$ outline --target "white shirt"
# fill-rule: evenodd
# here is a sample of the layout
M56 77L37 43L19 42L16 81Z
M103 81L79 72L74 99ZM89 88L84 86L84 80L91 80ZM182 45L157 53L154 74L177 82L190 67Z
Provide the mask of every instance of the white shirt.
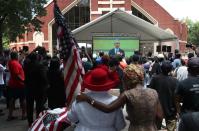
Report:
M115 48L115 54L119 54L120 52L119 53L119 48Z
M69 120L74 123L78 122L76 127L75 130L76 131L118 131L124 128L125 127L125 123L122 111L123 110L119 109L113 112L109 113L105 113L93 107L86 102L81 102L77 103L75 102L77 101L73 102L71 110L69 111L68 116ZM105 104L108 104L115 100L118 97L108 94L108 92L90 92L86 94L96 100Z
M187 78L188 76L188 71L186 66L180 66L177 70L177 78L180 82L181 81Z
M4 76L3 78L4 75L3 75L6 68L1 64L0 65L0 85L4 85L5 83L4 82L4 78L3 80Z

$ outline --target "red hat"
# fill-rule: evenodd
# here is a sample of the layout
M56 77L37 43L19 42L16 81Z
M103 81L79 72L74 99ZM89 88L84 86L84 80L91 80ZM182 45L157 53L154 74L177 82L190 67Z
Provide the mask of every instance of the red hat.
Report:
M104 68L97 68L91 71L86 74L85 75L83 81L83 87L93 91L107 91L115 87L119 82L119 77L115 77L116 75L112 73L108 73L110 72Z

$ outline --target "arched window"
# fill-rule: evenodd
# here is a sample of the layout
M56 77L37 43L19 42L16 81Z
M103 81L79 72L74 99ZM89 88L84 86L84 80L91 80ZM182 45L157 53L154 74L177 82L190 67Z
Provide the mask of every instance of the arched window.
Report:
M69 26L69 27L71 30L71 31L89 22L90 22L90 0L81 0L78 4L73 7L67 12L64 15L66 22ZM56 33L57 25L55 24L53 24L53 48L55 48L57 43L57 38Z
M90 1L88 0L83 0L75 6L64 15L66 19L66 21L69 25L70 29L73 30L85 24L86 22L87 24L90 20Z
M132 14L150 23L153 24L153 22L152 22L138 10L134 7L132 6L131 5L132 13Z

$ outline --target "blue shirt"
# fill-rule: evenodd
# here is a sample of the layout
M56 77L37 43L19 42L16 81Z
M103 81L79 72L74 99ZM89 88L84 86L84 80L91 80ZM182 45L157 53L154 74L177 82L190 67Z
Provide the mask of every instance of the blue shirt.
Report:
M180 66L181 66L181 60L179 59L175 59L172 63L172 65L174 69Z

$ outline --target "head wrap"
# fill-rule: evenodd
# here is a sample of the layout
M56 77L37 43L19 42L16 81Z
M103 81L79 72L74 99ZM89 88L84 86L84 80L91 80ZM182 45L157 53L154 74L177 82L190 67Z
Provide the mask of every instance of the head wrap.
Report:
M143 68L139 65L133 64L131 64L127 66L124 70L124 82L129 85L131 85L142 84L144 79L144 72Z

